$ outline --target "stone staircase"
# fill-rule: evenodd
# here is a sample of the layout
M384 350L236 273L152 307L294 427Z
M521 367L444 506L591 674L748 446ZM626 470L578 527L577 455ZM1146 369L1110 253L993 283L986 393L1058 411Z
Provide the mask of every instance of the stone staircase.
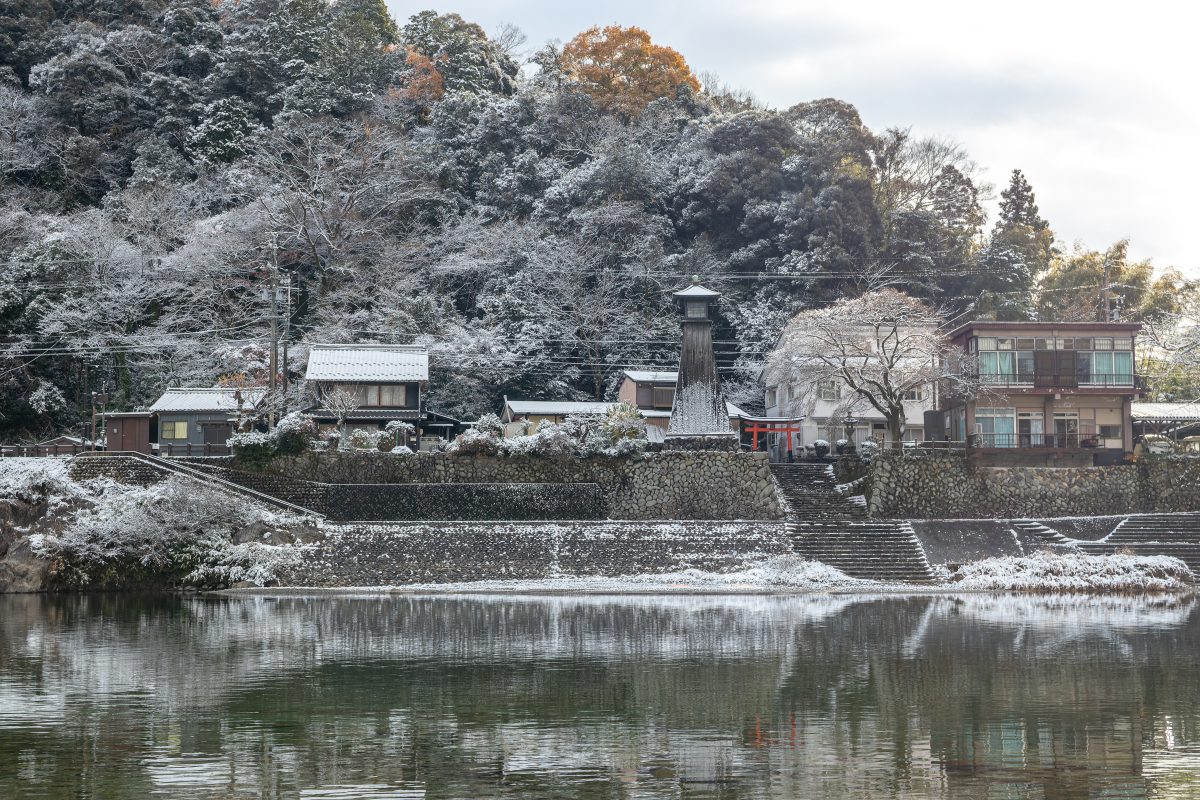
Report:
M923 549L911 526L906 523L887 520L867 520L864 506L838 493L830 466L822 463L797 463L793 464L774 464L771 468L784 499L788 517L787 530L794 550L798 555L830 565L853 577L896 583L926 583L935 580Z
M1070 545L1077 544L1077 540L1069 538L1058 531L1034 520L1022 519L1012 521L1014 527L1026 533L1034 535L1047 544L1060 545Z
M1104 539L1094 542L1080 541L1075 543L1082 551L1095 554L1109 554L1119 551L1127 550L1139 555L1163 555L1176 557L1183 561L1195 572L1200 573L1200 514L1149 514L1132 516L1124 520Z

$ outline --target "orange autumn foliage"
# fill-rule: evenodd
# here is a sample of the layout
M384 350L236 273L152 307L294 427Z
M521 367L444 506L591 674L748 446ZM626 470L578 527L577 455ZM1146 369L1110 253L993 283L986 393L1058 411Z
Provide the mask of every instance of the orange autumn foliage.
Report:
M580 33L563 47L562 64L567 75L590 95L603 108L630 116L640 113L650 102L663 97L673 96L681 85L699 91L700 85L682 55L672 48L654 44L646 31L636 27L607 26L602 29L595 26Z
M409 69L409 76L403 91L403 95L406 99L414 101L424 105L429 105L442 97L445 90L443 76L432 59L410 48L407 54L406 63Z

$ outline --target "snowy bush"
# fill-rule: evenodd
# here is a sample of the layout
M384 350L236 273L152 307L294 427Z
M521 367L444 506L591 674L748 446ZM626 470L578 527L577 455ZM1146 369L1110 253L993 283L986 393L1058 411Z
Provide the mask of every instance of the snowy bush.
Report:
M234 433L227 441L228 446L232 448L235 457L240 461L250 465L260 466L270 461L274 454L274 440L268 433L255 431Z
M316 424L313 418L298 412L293 412L280 419L273 433L275 453L281 455L295 455L304 452L309 446L310 441L316 430Z
M527 455L548 458L564 459L580 456L583 449L577 435L566 423L560 425L547 422L542 422L534 434L506 439L502 443L502 451L507 455Z
M86 492L68 476L66 460L38 458L0 458L0 500L17 500L29 504L47 503L52 511L69 502L86 496Z
M812 446L817 457L823 457L828 454L830 448L828 440L818 439L813 442Z
M627 402L621 402L612 407L599 419L599 428L605 438L607 446L613 446L623 440L646 439L646 423L637 407Z
M503 424L497 415L489 413L482 415L476 424L473 429L482 433L497 436L503 435Z
M872 439L866 439L858 447L858 451L860 456L863 460L869 462L879 452L880 448L879 443Z
M46 381L39 381L36 389L30 394L28 401L31 407L39 414L49 415L66 408L66 400L60 389L53 384Z
M150 489L112 483L89 507L78 512L61 534L30 537L34 553L50 561L53 580L63 587L103 589L170 587L185 585L206 587L221 586L233 581L247 579L262 583L272 579L276 568L299 555L296 548L251 547L231 544L234 531L263 519L263 513L247 503L231 502L228 494L180 477L174 477Z
M315 420L296 411L282 418L273 431L267 433L255 431L235 433L226 441L240 462L261 467L275 457L281 455L294 455L302 453L310 447L311 438L315 430Z
M461 455L473 455L494 456L500 452L502 439L500 438L499 433L474 427L459 435L446 451Z
M1041 552L1028 557L993 558L965 564L951 578L952 584L961 589L1033 592L1152 592L1177 591L1192 588L1195 576L1182 560L1165 556L1137 556L1121 554L1102 556Z

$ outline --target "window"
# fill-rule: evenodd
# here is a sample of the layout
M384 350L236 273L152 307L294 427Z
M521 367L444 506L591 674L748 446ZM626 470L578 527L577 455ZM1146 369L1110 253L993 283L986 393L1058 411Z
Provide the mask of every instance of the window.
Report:
M828 381L819 381L817 387L817 396L819 400L824 400L831 401L840 399L841 395L839 382L830 380Z
M774 387L768 387L766 391L766 398L765 403L768 408L773 407L777 405L777 389Z
M661 409L672 409L675 389L675 386L655 386L653 389L653 407Z
M902 399L906 401L923 401L923 389L918 388L907 391L903 393Z
M700 300L690 300L686 302L686 318L691 319L707 319L707 302Z
M980 446L987 447L1007 448L1016 446L1015 429L1015 416L1014 409L1004 408L981 407L976 409L975 418L976 433L980 436Z
M787 388L787 399L792 402L795 398L795 384L789 384Z
M1100 438L1109 439L1122 439L1122 425L1099 425L1099 434Z
M1096 337L1093 342L1093 346L1095 350L1113 350L1113 339L1110 337Z
M991 351L997 349L995 338L987 337L981 337L977 339L978 345L978 350L983 351Z
M405 407L407 403L407 385L360 385L344 387L358 398L360 404L367 407Z
M185 421L173 421L171 422L163 422L160 427L160 439L187 439L188 435L187 428L189 424Z

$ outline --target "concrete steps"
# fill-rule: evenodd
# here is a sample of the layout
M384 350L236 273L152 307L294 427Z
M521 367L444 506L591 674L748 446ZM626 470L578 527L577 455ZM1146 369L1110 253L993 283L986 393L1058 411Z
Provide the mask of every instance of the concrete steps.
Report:
M1043 541L1050 544L1062 545L1073 544L1074 540L1039 522L1032 520L1022 519L1024 520L1013 520L1013 526L1022 531L1036 536Z
M1110 554L1120 551L1128 551L1141 556L1163 555L1175 557L1183 561L1195 572L1200 573L1200 514L1164 514L1160 515L1141 515L1128 518L1120 523L1108 537L1098 542L1078 542L1077 546L1084 552L1095 554Z
M787 530L794 551L800 556L830 565L853 577L896 583L926 583L935 580L923 549L912 528L906 523L883 520L868 520L863 506L838 493L830 465L822 463L772 464L772 472L783 496L788 517Z

